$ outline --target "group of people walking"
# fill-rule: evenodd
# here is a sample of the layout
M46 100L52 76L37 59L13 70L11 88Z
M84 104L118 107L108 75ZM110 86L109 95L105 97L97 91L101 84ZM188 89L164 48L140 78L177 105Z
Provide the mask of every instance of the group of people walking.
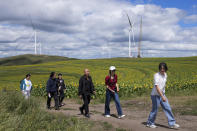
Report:
M56 74L55 72L51 72L50 76L47 82L46 88L47 96L47 109L51 109L51 99L54 98L55 104L55 110L59 110L59 107L63 106L65 104L62 103L64 98L64 91L66 88L66 86L62 77L62 76L61 72L59 75L58 73L58 78L56 78Z
M154 87L151 92L152 108L147 121L147 127L154 128L156 128L155 121L159 106L161 105L166 116L168 120L169 129L170 128L178 128L180 127L176 122L169 103L167 98L165 95L165 89L167 78L167 73L166 73L168 69L166 63L160 63L159 66L159 72L157 72L154 76ZM105 78L106 92L105 107L104 111L107 118L111 117L110 112L110 103L112 97L114 99L119 119L125 117L122 110L118 93L119 93L118 77L116 73L116 67L111 65L109 69L109 73ZM62 78L62 74L58 74L58 78L56 78L56 74L55 72L51 72L49 79L47 82L46 90L47 94L47 108L50 109L51 105L51 100L53 96L55 103L55 110L59 110L59 107L63 106L64 104L62 103L64 98L64 91L66 88L66 86L63 79ZM96 93L95 89L89 69L85 69L83 74L80 78L79 82L78 93L79 97L83 100L83 104L79 109L80 113L89 118L90 117L89 110L89 104L91 99L91 95L95 95ZM21 81L21 85L20 87L22 92L26 99L30 98L30 93L32 89L32 84L30 80L31 75L27 74L25 79Z

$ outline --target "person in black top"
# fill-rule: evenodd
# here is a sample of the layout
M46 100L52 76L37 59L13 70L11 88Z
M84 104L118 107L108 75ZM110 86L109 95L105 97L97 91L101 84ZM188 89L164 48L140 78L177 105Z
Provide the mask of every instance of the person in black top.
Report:
M83 99L84 104L79 109L82 115L84 110L85 110L85 116L89 118L90 117L89 112L89 106L88 106L90 102L91 96L93 94L95 94L95 91L91 76L89 75L90 73L88 69L85 69L84 71L84 75L81 77L79 81L78 94L79 95L81 99Z
M51 102L51 98L54 97L55 103L55 110L59 110L58 101L57 88L57 84L56 73L55 72L51 72L50 77L47 82L47 84L46 89L48 98L47 101L47 108L50 109Z
M62 103L65 96L64 95L64 91L66 88L64 81L62 78L62 74L60 72L58 75L57 83L58 91L59 105L60 107L64 105L63 103Z

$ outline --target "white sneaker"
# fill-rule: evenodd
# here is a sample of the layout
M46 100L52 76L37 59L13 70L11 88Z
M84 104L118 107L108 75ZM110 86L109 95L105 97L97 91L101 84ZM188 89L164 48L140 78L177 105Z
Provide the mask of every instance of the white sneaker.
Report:
M148 124L146 126L150 128L157 128L157 126L153 124L152 125Z
M181 126L177 124L173 124L175 125L169 126L169 128L174 129L175 128L176 129L180 127Z
M112 117L109 115L105 115L105 117L110 118L108 117Z
M127 115L122 115L117 117L119 118L120 119L126 116Z

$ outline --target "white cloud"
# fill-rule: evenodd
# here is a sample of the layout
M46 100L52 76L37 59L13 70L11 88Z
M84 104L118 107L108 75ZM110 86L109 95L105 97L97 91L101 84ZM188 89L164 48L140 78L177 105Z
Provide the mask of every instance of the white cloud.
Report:
M197 15L193 14L195 15L190 15L186 17L185 18L185 22L188 23L197 23Z
M175 54L179 56L186 56L194 54L197 52L196 46L197 44L197 27L189 28L183 28L177 23L182 20L195 20L195 15L191 16L187 16L185 11L175 8L163 8L157 5L143 4L143 3L135 5L126 1L110 0L65 0L42 0L38 1L28 0L21 0L17 1L7 0L0 3L0 45L1 57L6 56L27 53L34 53L33 30L31 26L30 17L31 17L37 31L38 41L43 44L43 53L54 55L63 55L71 57L84 58L95 58L112 56L113 57L126 57L128 53L127 49L128 43L128 32L129 26L125 12L128 12L135 24L134 28L135 32L136 43L138 43L140 15L143 17L143 35L142 48L144 51L144 56L166 56L166 54L173 56ZM178 52L186 52L184 53L176 53Z

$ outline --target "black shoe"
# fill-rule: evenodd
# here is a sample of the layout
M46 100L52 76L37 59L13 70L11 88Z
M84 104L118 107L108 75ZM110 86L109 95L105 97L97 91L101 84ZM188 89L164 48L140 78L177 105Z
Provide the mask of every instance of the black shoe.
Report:
M82 107L79 107L79 109L82 115L83 113L84 115Z
M51 109L48 105L47 108L48 110L52 110Z
M90 118L90 115L89 114L85 114L85 117Z
M55 108L55 110L61 110L59 108Z

